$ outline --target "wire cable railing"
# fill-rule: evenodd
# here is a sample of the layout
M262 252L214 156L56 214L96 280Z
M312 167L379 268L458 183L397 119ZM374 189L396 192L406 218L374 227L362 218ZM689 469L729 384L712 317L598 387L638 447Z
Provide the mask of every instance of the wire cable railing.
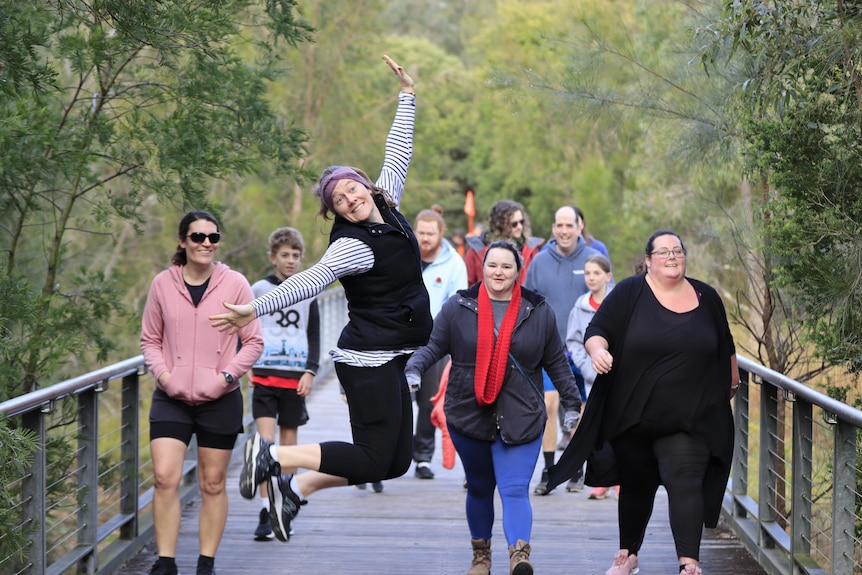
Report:
M66 573L110 574L139 552L154 536L151 505L153 496L153 471L149 448L148 414L153 381L147 376L143 356L139 355L78 377L0 403L0 411L15 428L33 431L39 445L32 463L22 477L12 479L7 486L14 500L0 503L19 518L15 531L28 534L29 543L23 551L12 548L9 533L0 533L0 575L58 575ZM333 288L318 296L321 324L321 351L335 347L340 332L347 320L347 307L342 288ZM187 452L180 491L181 504L198 496L194 439ZM332 368L331 358L323 351L318 376L327 377ZM246 416L245 424L253 423L250 416Z

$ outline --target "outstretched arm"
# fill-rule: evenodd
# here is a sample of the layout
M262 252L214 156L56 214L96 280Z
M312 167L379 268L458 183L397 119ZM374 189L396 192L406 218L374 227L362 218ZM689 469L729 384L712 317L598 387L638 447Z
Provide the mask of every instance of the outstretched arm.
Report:
M384 60L397 75L401 86L398 108L387 138L384 164L376 185L388 191L395 203L399 206L402 197L408 169L412 156L415 115L415 100L413 80L397 63L388 56L383 56Z

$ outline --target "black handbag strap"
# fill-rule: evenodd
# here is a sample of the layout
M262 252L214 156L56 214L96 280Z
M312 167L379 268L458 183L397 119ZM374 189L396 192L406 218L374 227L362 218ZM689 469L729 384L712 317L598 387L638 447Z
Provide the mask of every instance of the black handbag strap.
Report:
M539 390L535 383L529 376L524 369L511 353L510 351L508 354L509 359L513 362L514 365L521 374L531 385L538 394L540 398L544 401L544 392L541 390ZM496 325L494 329L495 339L499 334Z
M509 351L508 356L518 370L527 381L530 382L531 386L536 390L540 397L544 400L544 395L543 391L539 390L535 383L528 375L524 369Z

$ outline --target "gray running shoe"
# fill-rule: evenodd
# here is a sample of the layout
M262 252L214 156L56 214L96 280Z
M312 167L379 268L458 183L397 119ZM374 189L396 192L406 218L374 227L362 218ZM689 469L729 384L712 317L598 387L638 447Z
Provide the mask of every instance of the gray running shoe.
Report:
M291 533L291 522L298 514L301 506L308 502L300 498L298 494L291 489L290 485L293 475L287 474L276 476L270 476L268 480L268 495L270 503L270 518L273 531L277 539L284 542L289 540Z
M269 447L273 444L265 440L256 432L253 437L247 439L243 455L243 464L240 475L239 482L240 494L247 499L253 499L257 493L258 485L264 481L270 476L280 474L280 464L271 457Z

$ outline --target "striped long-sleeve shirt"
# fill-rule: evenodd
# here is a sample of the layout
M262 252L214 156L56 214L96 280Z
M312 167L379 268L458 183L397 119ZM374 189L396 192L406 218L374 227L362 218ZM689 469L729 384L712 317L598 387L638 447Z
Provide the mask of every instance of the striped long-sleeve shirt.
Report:
M374 267L375 259L371 247L363 241L353 238L340 238L328 246L320 261L309 268L287 278L278 287L251 302L257 317L294 304L305 299L317 296L328 286L341 277L366 273ZM415 115L415 99L413 95L401 92L395 117L387 138L384 165L375 185L386 190L398 207L402 198L408 169L412 156ZM413 349L377 351L360 351L337 348L329 352L333 360L357 367L376 367L386 363L398 355L411 353Z

